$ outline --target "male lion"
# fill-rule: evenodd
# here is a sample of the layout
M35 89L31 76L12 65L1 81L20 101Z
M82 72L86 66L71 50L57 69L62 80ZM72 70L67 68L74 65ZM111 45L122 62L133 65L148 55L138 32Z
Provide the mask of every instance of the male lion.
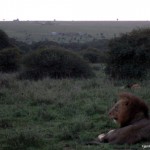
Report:
M148 108L144 101L137 97L129 93L122 93L120 94L119 95L119 100L112 108L109 112L109 114L110 118L114 119L116 122L120 124L120 128L113 130L112 130L105 134L100 134L98 137L98 141L101 142L107 142L113 144L131 144L138 143L136 142L147 140L145 141L150 141L150 124Z

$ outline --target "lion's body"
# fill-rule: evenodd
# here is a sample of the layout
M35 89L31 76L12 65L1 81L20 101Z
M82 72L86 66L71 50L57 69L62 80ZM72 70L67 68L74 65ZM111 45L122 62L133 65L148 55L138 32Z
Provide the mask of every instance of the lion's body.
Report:
M139 121L134 123L134 124L129 125L115 130L111 132L104 135L100 140L102 142L107 142L113 144L133 144L141 141L148 140L146 141L150 140L150 120L146 119L143 119Z
M143 140L147 140L150 141L150 123L148 111L148 108L144 101L137 97L129 93L123 93L119 95L119 100L109 112L109 116L113 119L120 124L120 128L107 133L108 134L102 134L98 136L98 138L100 141L101 142L106 142L114 144L133 144Z

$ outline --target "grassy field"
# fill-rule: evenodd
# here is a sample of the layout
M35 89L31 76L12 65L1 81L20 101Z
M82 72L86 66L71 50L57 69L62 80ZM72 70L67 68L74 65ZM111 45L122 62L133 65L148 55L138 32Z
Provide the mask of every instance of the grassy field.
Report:
M66 79L58 80L47 78L39 81L19 80L16 78L17 74L0 74L0 149L3 150L99 150L124 149L128 150L131 149L138 150L142 149L142 143L128 146L128 145L113 146L108 144L103 144L96 146L85 145L85 143L94 139L99 134L117 127L108 117L107 112L116 99L117 93L123 91L129 91L143 98L148 103L150 103L150 82L149 80L139 83L142 87L141 89L133 90L128 90L120 88L125 84L126 81L111 81L105 76L102 65L98 64L92 66L96 73L96 77L91 79Z
M84 42L91 41L95 39L101 39L105 38L108 39L117 36L121 33L129 32L134 29L136 28L143 27L148 27L150 26L150 22L148 21L0 21L0 29L4 30L9 36L14 38L25 42L30 43L33 41L50 40L56 41L61 43L76 42Z

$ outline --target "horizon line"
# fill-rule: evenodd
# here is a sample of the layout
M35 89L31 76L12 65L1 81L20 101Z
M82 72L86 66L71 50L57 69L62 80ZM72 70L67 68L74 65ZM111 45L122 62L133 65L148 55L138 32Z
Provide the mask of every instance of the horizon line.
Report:
M112 20L55 20L57 19L51 20L39 20L41 19L37 20L21 20L17 18L18 19L10 20L6 20L4 19L0 20L0 21L5 22L9 21L7 22L11 21L9 22L13 21L11 22L15 21L19 21L17 22L21 21L19 22L24 21L36 21L34 22L38 21L42 21L47 22L45 21L58 22L62 22L60 21L69 22L98 22L103 21L101 22L108 21L119 22L128 21L132 21L132 22L136 21L134 22L138 21L142 21L149 22L150 20L118 20L120 19Z

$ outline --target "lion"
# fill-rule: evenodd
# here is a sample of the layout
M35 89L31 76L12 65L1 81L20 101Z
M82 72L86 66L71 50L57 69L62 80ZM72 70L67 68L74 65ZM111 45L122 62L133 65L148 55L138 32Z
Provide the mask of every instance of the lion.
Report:
M110 118L114 120L120 125L120 128L113 130L112 130L105 134L100 134L97 139L97 141L101 143L106 142L110 143L111 144L134 144L141 141L150 141L150 125L149 112L148 107L143 100L134 95L130 93L123 93L119 94L119 99L117 103L110 109L109 114L108 112Z

